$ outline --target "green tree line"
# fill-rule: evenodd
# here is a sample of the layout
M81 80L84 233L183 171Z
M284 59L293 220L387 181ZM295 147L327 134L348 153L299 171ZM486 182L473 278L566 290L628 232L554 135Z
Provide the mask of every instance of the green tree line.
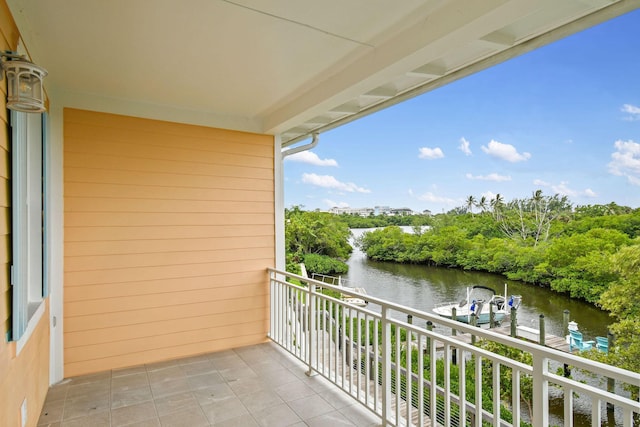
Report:
M506 202L498 195L494 200L477 200L470 195L465 205L433 218L429 229L411 234L402 232L399 227L392 226L363 234L357 243L371 260L412 263L498 273L510 279L546 287L579 298L608 310L615 320L611 328L617 337L617 345L609 357L609 362L628 369L640 371L640 335L635 332L640 328L640 227L640 210L611 204L573 207L567 198L559 195L546 196L537 190L531 197Z

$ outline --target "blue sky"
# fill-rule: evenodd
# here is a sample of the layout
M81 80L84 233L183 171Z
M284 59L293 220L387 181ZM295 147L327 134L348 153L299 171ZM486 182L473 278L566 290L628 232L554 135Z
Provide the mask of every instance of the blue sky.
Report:
M506 201L530 196L538 188L546 195L567 195L574 205L617 203L635 208L640 207L640 11L635 11L405 102L320 135L320 142L313 151L290 156L285 161L285 206L300 205L307 209L326 210L334 206L369 207L380 205L440 213L462 205L468 196L493 198L499 192Z

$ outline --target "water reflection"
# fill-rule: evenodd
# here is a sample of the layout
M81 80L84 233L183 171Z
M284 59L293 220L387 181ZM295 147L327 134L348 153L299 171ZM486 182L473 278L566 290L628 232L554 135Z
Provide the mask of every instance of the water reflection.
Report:
M452 301L460 301L466 297L466 287L480 285L492 288L502 294L506 282L509 294L519 294L523 296L523 302L518 312L518 323L538 328L539 315L544 314L547 334L562 335L563 310L570 310L570 319L578 322L580 331L587 337L606 336L610 320L608 313L582 301L572 299L563 294L559 294L548 289L515 281L506 280L503 276L487 273L466 271L455 269L371 261L356 247L349 261L349 272L347 276L353 286L363 286L370 295L428 312L437 304ZM366 231L362 229L353 229L354 238Z
M582 301L575 300L547 289L514 281L510 281L499 275L445 268L371 261L356 247L348 262L350 272L345 276L350 282L350 286L364 287L369 295L431 313L432 308L437 304L452 301L460 301L466 297L466 287L481 285L492 288L502 294L506 282L509 294L519 294L523 296L523 302L518 311L518 324L538 328L540 314L544 315L547 334L562 336L563 310L570 310L570 319L577 322L580 330L588 340L596 336L606 336L610 320L608 313ZM574 426L580 427L590 426L590 401L576 397L574 399ZM562 399L550 399L550 412L552 425L561 425L563 414ZM592 378L584 378L576 371L577 379L589 382L597 381ZM609 420L603 424L613 426L617 424L610 413ZM354 239L367 230L353 229ZM401 318L399 313L392 313L392 317ZM448 330L440 330L439 333L448 333ZM370 304L369 309L377 309Z

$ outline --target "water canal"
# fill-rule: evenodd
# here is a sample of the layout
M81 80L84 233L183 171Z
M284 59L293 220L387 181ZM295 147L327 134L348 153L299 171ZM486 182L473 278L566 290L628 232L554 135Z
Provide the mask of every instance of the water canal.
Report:
M580 331L587 337L606 336L610 319L608 313L582 301L572 299L566 295L557 293L548 289L508 280L502 276L494 274L428 266L371 261L356 247L348 261L349 273L343 277L349 280L351 286L364 287L370 295L430 313L435 304L451 301L460 301L466 297L467 286L482 285L495 289L498 293L502 293L506 282L509 294L519 294L523 296L523 302L518 312L518 323L537 328L540 314L545 316L547 333L561 336L562 332L563 310L570 310L570 319L578 323ZM366 229L352 229L355 238L361 235Z
M563 310L569 310L571 320L577 322L580 330L588 340L596 336L606 336L610 319L608 313L582 301L571 299L568 295L559 294L548 289L509 280L500 275L426 266L371 261L356 246L348 262L349 272L343 277L349 281L349 286L364 287L369 295L423 311L431 313L436 304L451 301L460 301L466 298L466 288L475 285L483 285L494 289L499 293L503 293L506 282L509 294L521 294L524 300L518 312L518 323L538 329L540 314L544 315L547 334L562 336ZM591 426L588 403L577 399L574 408L574 426L579 427ZM561 401L553 398L550 403L551 418L555 425L561 425L562 412ZM354 239L370 229L352 229ZM617 424L615 419L609 417L602 425L613 426ZM406 231L410 231L411 227L403 227Z

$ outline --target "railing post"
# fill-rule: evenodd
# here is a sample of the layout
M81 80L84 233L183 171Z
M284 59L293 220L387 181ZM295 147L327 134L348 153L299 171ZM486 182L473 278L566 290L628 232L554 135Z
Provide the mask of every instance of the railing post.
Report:
M457 356L456 349L452 348L451 356L452 364L456 365L457 363ZM455 321L457 320L457 311L456 307L452 307L451 312L451 319ZM454 328L452 328L452 336L456 336L458 331Z
M495 321L494 304L489 304L489 327L491 328L495 328Z
M542 355L535 352L533 352L533 406L532 427L547 427L549 424L549 405L548 382L546 378L548 371L548 359Z
M539 344L543 346L545 345L546 334L545 327L545 318L544 314L540 314L539 319Z
M471 322L471 326L477 327L478 316L474 313L472 313L471 316L470 320ZM471 337L471 344L474 345L475 345L476 341L476 336L472 332Z
M391 394L391 349L392 345L391 340L391 331L390 314L389 310L386 306L382 306L381 317L382 339L382 412L382 426L386 426L392 412L391 407L391 403L392 399Z
M430 354L431 348L431 337L427 336L426 341L426 345L425 352L428 354ZM433 329L433 322L431 321L427 321L426 324L426 329L431 332Z
M307 348L308 370L305 375L310 376L314 375L313 367L314 365L314 349L316 330L316 298L315 294L316 290L316 285L313 283L308 283L307 312L308 316L307 323Z

